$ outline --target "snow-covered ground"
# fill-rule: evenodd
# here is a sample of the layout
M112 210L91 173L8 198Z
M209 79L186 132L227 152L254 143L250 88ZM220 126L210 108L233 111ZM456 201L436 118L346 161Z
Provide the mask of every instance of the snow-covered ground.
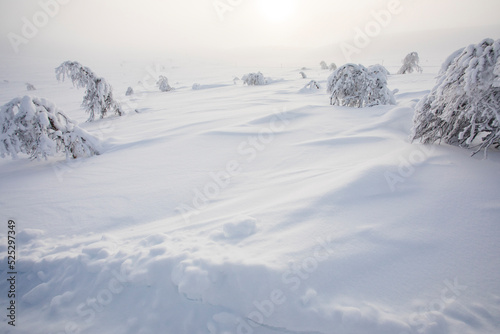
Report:
M70 82L57 83L53 70L60 63L43 61L27 67L4 61L0 74L0 105L19 95L30 94L50 99L85 129L102 140L103 155L67 162L63 155L40 161L0 159L0 275L0 332L5 333L342 333L397 334L422 333L496 333L500 332L500 151L491 148L487 160L480 154L471 158L471 151L445 145L425 146L409 141L414 105L434 86L439 64L427 64L423 74L389 76L389 88L398 90L397 105L357 109L330 106L325 84L330 71L321 71L316 63L304 64L308 78L302 79L299 68L252 68L231 66L191 67L186 65L125 62L112 66L81 62L109 80L128 115L84 123L88 117L80 106L84 91L73 88ZM7 220L17 222L16 328L8 325ZM248 87L233 78L259 71L273 80L269 85ZM163 93L153 86L159 74L166 74L174 91ZM300 91L312 79L323 85L320 91ZM126 98L125 91L131 85L136 93ZM399 64L385 64L395 74ZM26 81L38 89L27 93Z

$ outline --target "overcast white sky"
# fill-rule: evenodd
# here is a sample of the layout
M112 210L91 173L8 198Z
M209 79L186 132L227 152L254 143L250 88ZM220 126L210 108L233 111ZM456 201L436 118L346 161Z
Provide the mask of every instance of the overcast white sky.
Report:
M48 55L65 54L72 56L83 52L110 56L137 53L144 55L180 50L187 50L202 54L202 50L216 50L264 46L307 47L320 47L334 44L340 40L352 39L356 28L364 29L374 19L372 12L387 9L390 2L401 5L400 13L392 16L388 25L382 29L380 34L388 35L395 33L451 28L497 25L487 37L500 38L499 22L500 0L250 0L42 0L0 0L0 29L1 35L0 50L3 55L15 55L8 33L24 37L23 32L26 20L33 23L37 19L40 26L37 32L18 45L19 56L41 52ZM54 16L45 21L41 3L60 3L59 8L48 6ZM219 4L219 12L215 9L215 4Z

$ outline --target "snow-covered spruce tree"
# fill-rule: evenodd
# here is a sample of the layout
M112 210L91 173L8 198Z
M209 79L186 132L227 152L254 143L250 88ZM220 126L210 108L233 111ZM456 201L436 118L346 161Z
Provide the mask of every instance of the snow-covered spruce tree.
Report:
M36 90L36 88L33 84L29 83L26 83L27 92L28 91L32 91Z
M168 78L162 75L160 75L158 80L156 84L162 92L167 92L173 90L173 88L169 85L168 80Z
M326 62L325 61L321 61L320 64L321 69L324 70L328 70L329 68Z
M113 95L112 88L104 78L97 77L88 67L84 67L80 63L71 61L66 61L56 68L56 76L59 81L64 81L67 75L71 79L73 84L78 88L86 88L86 92L81 106L90 114L88 121L94 121L96 114L103 118L111 111L120 116L125 115L118 103L114 100Z
M331 93L330 104L335 105L360 108L378 105L395 104L394 93L387 86L387 74L378 67L373 67L367 68L362 65L351 64L347 64L340 67L329 76L327 86L327 92Z
M14 99L0 108L0 154L2 158L9 156L16 159L19 153L27 154L33 159L39 159L54 155L58 152L64 151L67 158L76 158L90 156L99 154L99 145L98 140L76 125L60 110L51 102L42 98L25 96Z
M443 72L439 75L436 86L416 106L412 139L426 143L443 142L477 150L474 154L485 148L485 155L490 146L500 146L500 40L486 39L476 45L471 45L464 49L459 54L455 53L455 58L448 64L443 64Z
M269 82L268 81L261 72L257 72L259 73L249 73L243 76L241 80L247 85L249 86L254 85L265 85Z
M422 73L423 71L419 64L419 56L417 52L412 52L406 56L403 60L403 64L402 66L398 72L398 74L402 74L413 73L413 71L418 71L416 72Z
M128 96L130 96L134 94L134 91L132 87L128 87L128 88L125 95Z
M306 73L302 71L299 73L301 75L303 79L306 79L307 77Z
M335 71L337 69L337 65L335 63L331 63L329 67L330 72L331 71Z

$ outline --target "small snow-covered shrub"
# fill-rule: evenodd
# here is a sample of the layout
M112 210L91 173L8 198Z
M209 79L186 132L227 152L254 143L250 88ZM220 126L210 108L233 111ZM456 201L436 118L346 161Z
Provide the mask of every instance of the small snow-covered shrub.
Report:
M134 91L132 87L128 87L127 91L126 92L126 96L130 96L134 94Z
M169 85L168 80L168 78L162 75L160 75L158 80L156 84L162 92L167 92L173 90L173 88Z
M301 75L303 79L306 79L307 77L306 73L302 71L299 73Z
M193 90L199 90L201 89L201 85L198 83L194 83L192 87Z
M310 92L320 90L321 88L320 84L316 81L315 80L311 80L310 82L303 87L303 88L299 91L303 93Z
M111 111L120 116L125 115L118 103L114 100L113 95L112 88L104 78L97 77L89 68L83 66L77 62L67 61L56 68L56 76L58 81L64 81L67 75L71 79L72 83L78 88L86 88L86 94L83 99L82 106L90 115L88 121L93 121L96 114L103 118Z
M243 76L241 80L247 85L249 86L254 85L265 85L268 83L268 79L264 77L264 75L260 72L256 73L250 73Z
M403 60L403 64L402 66L398 72L398 74L402 74L413 73L413 71L418 71L416 72L422 73L423 71L419 64L419 56L417 52L412 52L406 56Z
M342 66L332 73L328 79L327 93L331 93L330 104L335 105L361 108L378 105L395 104L394 93L387 88L387 74L378 67L373 67L367 68L362 65L351 64L347 64Z
M414 119L413 140L419 140L424 143L443 142L468 148L477 148L474 154L485 148L485 155L489 146L500 146L500 40L485 39L481 43L467 47L459 53L455 52L451 61L449 56L443 66L443 70L437 80L437 84L428 95L421 100L416 107Z
M28 91L32 91L36 90L36 88L33 84L29 83L26 83L27 89Z
M335 63L331 63L329 67L330 72L331 71L334 71L338 68L336 64Z
M75 158L95 155L99 154L98 140L76 125L52 103L42 98L26 96L14 99L0 108L0 123L1 127L0 140L0 157L10 156L15 159L19 153L28 154L33 159L47 158L61 151L65 152L67 157Z
M386 76L390 75L390 73L384 66L379 64L375 64L368 67L368 72L376 74L381 73Z
M325 61L321 61L320 64L321 69L324 70L328 70L329 68L326 62Z

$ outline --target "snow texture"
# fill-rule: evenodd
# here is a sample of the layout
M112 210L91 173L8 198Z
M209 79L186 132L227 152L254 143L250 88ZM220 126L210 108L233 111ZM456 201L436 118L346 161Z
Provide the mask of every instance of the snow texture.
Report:
M298 93L307 81L297 76L300 66L309 65L308 75L324 88L328 82L315 54L309 59L286 66L261 67L262 71L281 80L251 89L231 81L242 66L221 66L172 61L163 65L179 80L174 94L141 90L130 98L141 112L88 122L80 109L81 91L63 89L53 78L53 60L34 59L16 71L17 60L0 61L0 106L26 92L25 82L33 80L39 93L53 101L85 131L100 140L102 155L88 159L64 160L56 156L38 161L0 159L0 270L7 269L7 220L15 220L17 233L16 328L7 324L9 283L4 270L0 285L0 334L145 334L149 333L196 334L331 334L500 334L500 223L500 151L491 146L488 159L471 158L467 151L451 146L423 145L408 142L415 106L432 88L442 60L426 65L423 75L388 75L388 86L400 89L395 104L357 109L329 105L325 88L308 94ZM143 79L151 60L134 63L95 63L91 66L102 69L123 96L130 83L140 80L154 85L158 76ZM384 66L397 72L400 59L384 60ZM192 83L200 82L202 90L192 90Z

